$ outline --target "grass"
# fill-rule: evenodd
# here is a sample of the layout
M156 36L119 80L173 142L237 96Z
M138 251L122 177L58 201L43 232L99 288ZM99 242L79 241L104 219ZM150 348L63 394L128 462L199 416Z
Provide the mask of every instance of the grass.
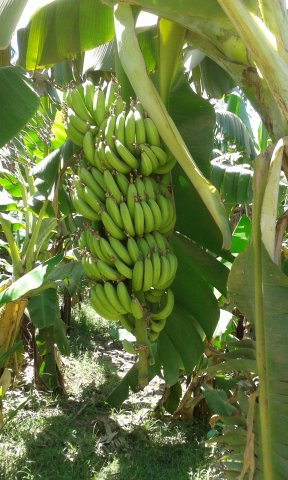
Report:
M110 339L118 335L108 322L97 319L90 307L85 307L80 315L76 316L73 325L71 340L71 354L64 362L67 385L67 395L56 398L48 394L38 393L25 384L11 392L5 402L5 410L7 421L1 433L0 456L0 479L23 480L149 480L207 480L212 478L208 473L211 462L211 451L204 446L203 439L207 426L204 422L189 424L171 421L168 417L161 420L154 418L151 406L154 400L149 391L144 397L143 393L133 395L124 405L120 412L109 410L105 404L105 397L116 384L119 379L115 365L118 343Z

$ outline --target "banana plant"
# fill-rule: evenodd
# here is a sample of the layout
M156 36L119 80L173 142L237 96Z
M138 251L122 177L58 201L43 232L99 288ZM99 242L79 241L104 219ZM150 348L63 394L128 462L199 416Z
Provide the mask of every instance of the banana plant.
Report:
M60 318L58 300L56 291L57 283L62 282L76 271L81 272L78 261L65 264L61 237L70 239L70 228L65 225L64 216L68 217L72 209L61 185L61 163L65 164L65 148L55 148L66 138L61 122L57 124L55 120L56 107L48 97L42 97L41 106L36 114L19 134L10 141L3 150L0 184L0 223L3 237L1 243L2 258L1 265L1 288L0 299L1 309L0 350L3 355L12 348L18 336L22 318L25 309L36 329L35 358L35 372L39 377L39 382L52 390L61 387L61 376L56 367L54 343L65 354L68 350L64 326ZM6 354L5 361L1 366L4 376L12 360ZM58 134L52 137L52 132L56 133L58 128Z
M232 269L229 284L231 299L242 308L255 330L255 338L239 346L239 353L233 353L222 368L248 372L251 388L241 394L242 384L238 388L236 411L245 412L235 416L239 425L247 425L243 431L235 429L230 436L230 443L242 459L245 451L243 467L240 478L284 479L287 471L286 436L283 420L287 393L283 374L285 362L285 332L286 308L283 297L287 286L286 278L274 261L280 257L282 224L279 220L275 239L275 227L278 197L279 164L287 171L284 149L288 115L287 76L288 66L287 47L288 29L286 5L284 1L252 0L247 1L209 0L205 2L182 0L176 3L172 0L136 0L133 5L146 11L150 11L171 24L161 33L162 39L169 38L169 31L175 33L174 50L185 34L185 42L194 49L199 49L208 60L198 76L213 67L211 61L225 72L226 78L223 84L229 90L233 84L239 86L259 114L272 141L277 147L262 152L267 142L261 141L261 154L255 161L253 216L253 243L246 253L239 255ZM178 164L173 173L175 199L180 194L186 205L192 205L197 193L197 186L201 185L201 199L209 201L208 210L203 203L192 219L186 209L178 210L177 230L212 252L220 254L224 239L224 246L229 245L224 212L213 190L199 174L191 158L194 136L183 127L184 122L179 114L177 126L186 143L186 148L155 89L147 77L146 64L140 58L140 51L135 34L135 24L128 1L115 6L116 36L121 60L128 79L152 118L167 128L162 134L192 183ZM105 1L105 19L94 38L93 29L85 28L85 35L81 36L81 25L97 25L96 15L103 6L100 2L73 1L74 16L64 29L57 17L65 11L66 3L58 0L40 10L34 17L26 29L19 34L20 62L24 68L38 68L82 52L86 47L95 47L113 38L113 7L117 2ZM185 108L178 90L159 84L159 90L174 120L177 116L177 108ZM188 371L189 356L183 354L186 350L180 342L177 330L170 335L167 330L162 337L165 347L162 351L175 351L174 360L180 351L182 364L185 356ZM179 286L179 309L186 298L181 297L181 286L186 285L190 274L187 257L183 255L183 276ZM196 301L187 304L188 313L192 309L191 323L195 326L194 318L200 315ZM176 375L175 360L168 366L169 354L166 359L166 373L170 368L169 383ZM168 57L169 83L175 73L173 64ZM213 216L219 228L217 232L210 236L208 225L215 224ZM137 60L138 71L130 62L133 57ZM73 30L78 37L78 42L69 33ZM196 328L201 343L204 335ZM256 456L249 453L254 444ZM252 379L259 375L259 386ZM193 134L200 135L195 124ZM268 173L271 150L274 151ZM226 406L227 418L232 409ZM47 25L53 26L47 36ZM159 80L166 77L162 70ZM37 32L37 42L31 41ZM177 324L171 320L171 330ZM270 327L275 314L278 318ZM142 78L145 94L141 91ZM186 291L188 298L192 289ZM221 69L216 74L221 78ZM207 167L206 176L211 173ZM205 171L205 161L201 166ZM127 390L127 382L122 391ZM231 408L231 398L227 401ZM275 417L276 411L282 414ZM280 362L275 355L279 353ZM253 430L253 418L256 422Z

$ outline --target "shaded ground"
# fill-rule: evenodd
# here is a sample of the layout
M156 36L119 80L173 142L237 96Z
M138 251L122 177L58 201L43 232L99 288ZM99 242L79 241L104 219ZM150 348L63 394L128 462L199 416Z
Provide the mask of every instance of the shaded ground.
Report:
M30 369L26 369L26 379L19 388L11 393L5 402L6 418L10 418L1 432L0 457L0 478L12 480L61 480L163 480L201 480L212 479L211 467L213 456L211 450L205 447L203 439L209 427L205 422L186 425L180 422L172 422L169 416L158 419L153 416L153 409L161 395L163 387L158 379L153 381L143 392L133 395L124 403L120 412L109 410L104 401L119 379L133 364L133 356L122 352L120 343L116 341L117 331L112 329L110 323L97 319L91 309L86 308L82 311L81 318L74 320L71 338L71 355L64 360L67 396L55 398L32 390L26 384ZM22 404L18 411L17 407Z

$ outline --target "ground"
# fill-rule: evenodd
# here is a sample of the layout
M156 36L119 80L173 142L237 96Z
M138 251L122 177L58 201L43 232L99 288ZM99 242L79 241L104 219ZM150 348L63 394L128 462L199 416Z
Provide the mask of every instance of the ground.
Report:
M206 418L188 423L175 421L167 414L157 418L152 412L163 391L163 383L157 378L143 392L132 394L119 411L112 411L105 403L105 398L133 363L133 356L122 351L121 344L117 339L118 330L108 323L96 317L90 307L85 307L73 320L71 336L71 355L63 359L67 394L57 397L37 392L31 385L31 368L27 367L18 387L11 391L4 402L6 424L1 432L0 457L0 479L19 480L135 480L207 480L217 477L212 472L215 462L213 449L205 447L205 436L209 428Z

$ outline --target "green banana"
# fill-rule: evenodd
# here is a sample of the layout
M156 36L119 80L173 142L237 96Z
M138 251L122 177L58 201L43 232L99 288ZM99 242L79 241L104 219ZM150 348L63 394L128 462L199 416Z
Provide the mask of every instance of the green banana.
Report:
M111 312L112 315L116 315L116 317L118 317L119 313L111 304L108 299L105 292L104 286L100 283L96 283L95 288L95 292L100 302L107 312Z
M142 289L143 284L144 268L144 264L142 260L137 260L134 266L132 274L132 291L137 292L141 291Z
M88 80L86 80L86 81L83 85L83 87L84 101L88 111L90 114L92 118L93 116L93 104L95 92L95 87L92 81Z
M105 261L98 259L97 262L97 266L99 270L99 271L104 278L114 281L119 280L120 276L117 270L115 269L110 265L109 265L107 261Z
M141 252L138 246L136 241L133 237L129 237L127 241L127 249L133 263L134 265L141 257Z
M146 233L148 233L152 232L155 228L154 217L151 209L146 201L142 200L141 202L141 206L143 211L144 217L144 232Z
M132 266L134 262L132 260L129 254L127 249L121 241L109 235L108 239L109 239L110 244L113 249L118 257L128 266Z
M160 279L161 273L161 260L158 252L153 252L151 258L153 269L153 286L155 287L158 283Z
M105 258L105 261L110 264L114 265L117 258L118 258L115 252L112 248L109 242L106 238L102 237L101 236L99 242L101 250Z
M119 158L110 147L109 145L106 145L105 149L106 161L110 166L111 168L116 170L118 172L125 174L129 173L131 171L131 167L126 163Z
M160 147L161 145L160 137L158 131L158 130L153 120L149 117L148 117L144 119L144 123L147 139L149 144L155 146Z
M150 147L148 145L142 144L140 146L141 151L146 153L150 160L152 166L152 170L153 172L157 170L159 166L159 162L157 157Z
M174 304L174 295L171 289L168 289L166 295L166 302L162 310L156 313L152 312L152 320L160 320L165 319L170 316L173 310Z
M133 169L137 169L139 165L138 161L136 158L121 141L116 138L114 143L118 154L121 158L127 165L130 169L129 172Z
M135 178L134 183L136 187L139 200L143 200L146 198L146 194L145 185L142 179L139 176Z
M168 201L166 197L159 193L157 196L157 204L158 204L161 211L162 219L162 225L163 225L168 221L170 213L170 206Z
M123 307L118 297L118 295L116 291L114 286L109 282L105 282L104 287L104 291L107 298L107 299L114 309L121 314L126 314L129 310Z
M148 334L149 341L152 342L156 342L159 336L159 333L153 332L155 331L150 331Z
M136 131L135 120L134 115L132 110L130 110L126 116L125 123L125 143L127 147L130 151L132 153L134 153L135 149L135 135Z
M116 116L117 116L124 111L125 111L126 106L124 100L123 102L123 98L119 95L118 96L117 94L116 99L113 104L113 110Z
M99 260L99 259L105 262L107 261L107 259L102 250L100 244L100 236L97 231L96 234L90 234L88 238L89 248L89 249L94 257L95 255L95 258Z
M143 258L145 259L146 257L150 256L150 249L148 244L145 238L143 237L137 239L137 244L141 253Z
M94 164L94 157L95 151L94 138L92 133L91 130L88 130L85 134L83 140L83 148L84 154L86 158L93 167Z
M106 207L107 211L115 223L120 229L124 229L124 226L119 207L117 203L113 197L107 197L106 202Z
M167 250L169 250L169 244L165 237L160 233L156 231L154 231L153 234L155 240L158 248L159 252L163 254L166 253Z
M106 115L105 100L105 96L104 92L101 88L97 88L94 95L93 106L93 117L96 122L96 123L99 128L104 119Z
M101 275L97 267L97 265L95 261L90 257L89 256L86 256L82 257L82 267L84 272L88 277L95 278L98 280L101 280Z
M129 211L132 219L134 219L135 209L135 202L137 198L137 191L136 187L134 183L129 183L126 200Z
M142 150L141 154L140 171L144 176L148 176L152 174L153 170L153 166L150 158L145 151Z
M159 232L165 235L167 235L172 232L174 228L176 223L176 213L173 207L173 209L171 212L171 216L167 222L159 229Z
M74 127L70 121L65 125L65 127L67 136L72 142L78 146L82 147L83 146L84 134L82 133Z
M119 172L116 172L115 175L116 182L123 196L126 196L128 191L129 183L129 181L125 175Z
M125 143L125 123L126 115L125 111L123 111L119 113L116 119L115 128L115 135L116 139L115 142L117 140L123 144Z
M95 153L96 151L99 158L100 164L102 168L102 171L108 168L106 161L105 150L105 144L101 139L95 146Z
M146 195L145 200L149 200L150 199L155 200L156 196L155 194L154 185L152 180L151 177L145 177L144 176L143 181L145 187L145 191Z
M163 175L170 172L174 167L176 163L176 159L173 157L170 158L168 162L164 165L163 166L159 166L158 168L154 170L154 173L159 174L163 174Z
M97 214L101 215L104 209L104 204L99 201L95 195L95 194L89 187L85 186L84 187L82 191L82 194L84 198L84 200Z
M96 139L97 141L102 140L104 140L105 134L105 130L107 125L108 119L110 117L105 116L98 129L98 131L96 135Z
M112 219L110 215L105 211L103 211L101 215L101 219L106 230L106 232L117 239L121 240L125 238L125 235L122 229L119 228Z
M175 276L177 271L178 265L178 261L176 255L170 252L168 252L167 257L168 260L170 265L170 277L171 283Z
M68 118L68 122L78 131L83 134L84 134L89 130L90 126L89 122L85 121L70 108L68 108L67 116Z
M145 228L144 219L144 213L141 205L140 202L135 202L134 222L134 226L136 235L141 237L144 233L144 226Z
M117 284L117 295L120 302L124 309L126 309L127 312L131 313L131 298L128 291L126 286L124 282L122 281Z
M159 230L163 223L163 219L161 211L159 206L157 202L151 198L147 202L149 206L153 216L154 224L154 228L155 230Z
M66 97L66 101L68 105L83 121L88 122L93 125L93 119L90 114L85 104L81 94L78 88L69 91Z
M111 196L113 196L117 203L120 203L122 200L122 194L117 184L114 179L113 175L112 174L109 170L105 170L103 174L104 180L106 187L107 191L109 192Z
M160 147L159 147L155 145L151 145L151 149L157 158L159 163L159 167L162 166L163 166L167 163L169 158L167 152Z
M85 185L89 187L100 201L105 201L105 198L106 199L104 190L101 188L94 178L92 174L88 169L84 167L80 167L78 171L78 174L80 179L83 183Z
M158 252L158 248L155 240L152 234L150 233L145 235L145 239L149 246L151 252Z
M132 219L130 214L129 209L126 202L121 202L120 205L120 210L121 216L123 223L125 232L127 236L135 236L135 230L134 228Z
M139 320L140 319L144 316L144 312L141 304L138 298L137 297L133 297L131 301L131 311L134 317Z
M77 212L83 216L85 218L89 220L95 221L100 219L100 217L85 201L78 197L72 196L71 199L73 206Z
M144 144L146 140L146 134L144 120L139 110L135 109L134 112L135 128L136 145Z
M95 288L92 288L90 292L90 301L93 307L98 314L104 318L105 318L112 321L114 320L118 320L119 316L115 313L111 313L111 312L106 310L98 297L96 293Z
M132 279L132 269L124 263L121 259L117 258L114 263L116 268L120 274L124 277L128 279Z
M129 313L120 317L119 320L121 324L128 332L133 333L134 333L135 327L135 321L133 316ZM124 349L124 346L123 347Z
M157 289L161 289L169 283L170 277L170 264L166 256L162 254L161 259L161 274L159 280L156 285L154 285Z
M151 323L151 331L159 335L159 334L164 328L166 324L167 319L165 318L160 319L162 320L156 321L152 320Z
M144 263L144 269L143 282L142 289L144 292L149 291L153 284L153 266L152 262L150 258L145 258Z
M108 111L115 101L119 91L119 84L113 80L111 80L108 84L107 86L105 100L105 107L106 111Z
M114 151L115 151L114 138L115 127L116 121L116 116L113 114L108 117L108 118L104 134L105 140L105 141L110 148Z
M85 197L83 190L84 186L82 182L80 181L79 177L74 177L73 180L73 185L75 189L76 193L76 197L77 196L86 202Z

